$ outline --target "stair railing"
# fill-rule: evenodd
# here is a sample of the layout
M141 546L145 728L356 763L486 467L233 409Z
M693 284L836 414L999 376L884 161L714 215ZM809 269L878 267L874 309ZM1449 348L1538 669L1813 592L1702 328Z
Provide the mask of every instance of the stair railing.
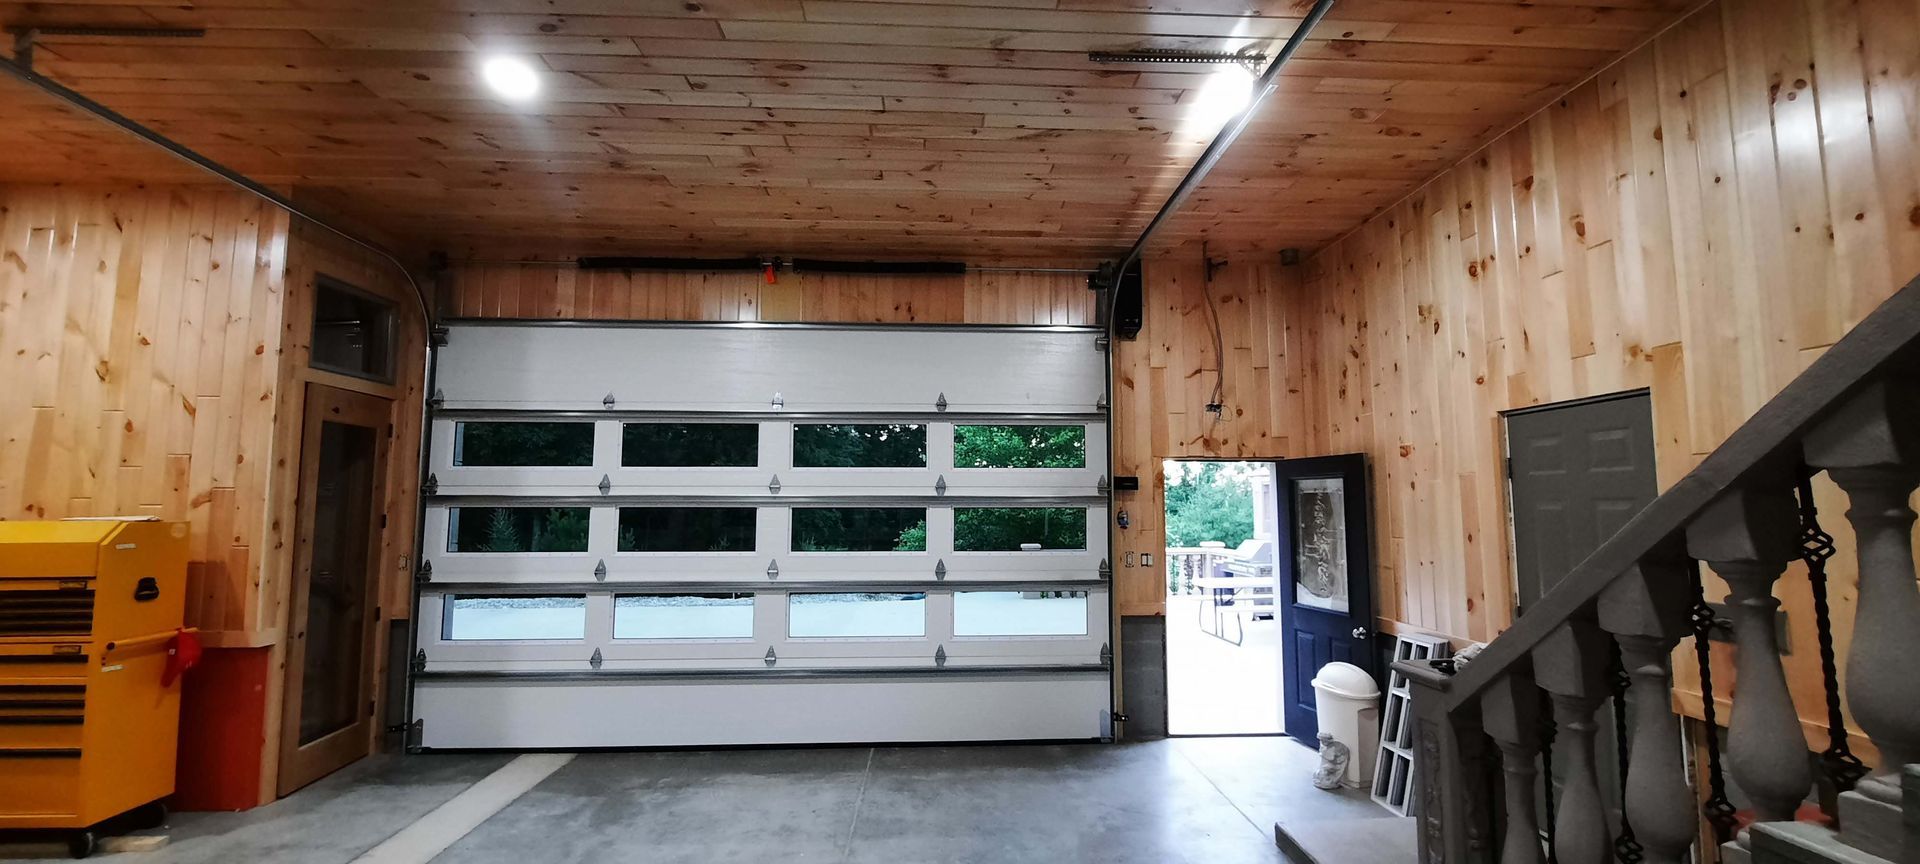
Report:
M1775 583L1793 560L1805 558L1809 499L1798 495L1809 472L1825 471L1849 498L1860 576L1845 696L1854 720L1881 753L1880 767L1849 792L1863 806L1900 806L1903 766L1920 761L1920 596L1911 544L1915 514L1908 503L1920 481L1920 278L1914 279L1850 331L1690 472L1624 526L1456 675L1429 664L1400 663L1414 685L1421 860L1430 864L1473 862L1600 864L1616 859L1666 864L1684 862L1698 835L1698 799L1689 784L1678 719L1672 709L1672 656L1681 639L1693 633L1699 561L1729 585L1738 689L1730 720L1725 763L1760 823L1790 821L1814 785L1809 750L1777 650ZM1621 734L1628 755L1623 797L1627 842L1613 834L1594 762L1595 713L1623 677L1632 711ZM1547 802L1551 825L1535 824L1536 759L1548 745L1544 731L1561 741L1562 781L1558 799ZM1824 755L1837 767L1852 757L1841 747ZM1837 692L1829 697L1829 717L1838 717ZM1825 618L1824 571L1818 597Z

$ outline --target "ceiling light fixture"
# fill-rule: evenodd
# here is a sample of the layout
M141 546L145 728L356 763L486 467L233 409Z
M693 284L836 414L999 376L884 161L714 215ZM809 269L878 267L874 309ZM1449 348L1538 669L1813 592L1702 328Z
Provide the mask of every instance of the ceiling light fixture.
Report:
M1182 123L1183 131L1203 136L1211 135L1244 110L1251 102L1255 83L1253 74L1242 66L1233 66L1216 71L1210 75L1195 94Z
M538 74L528 62L517 57L497 56L485 61L482 67L482 78L500 97L513 101L524 101L537 95L540 89L540 79Z

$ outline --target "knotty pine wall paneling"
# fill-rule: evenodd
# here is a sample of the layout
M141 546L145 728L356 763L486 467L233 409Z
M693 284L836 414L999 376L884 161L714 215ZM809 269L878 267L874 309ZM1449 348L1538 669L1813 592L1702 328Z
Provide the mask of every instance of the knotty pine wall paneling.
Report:
M191 523L187 621L204 629L211 645L252 643L263 625L256 605L260 587L282 577L268 562L265 464L273 447L279 387L276 356L284 308L283 280L289 226L286 214L241 194L201 189L93 189L41 186L0 186L0 381L0 518L53 519L77 516L148 515Z
M1308 260L1284 351L1305 353L1301 385L1279 409L1301 418L1287 433L1294 456L1365 451L1374 465L1381 610L1386 624L1488 641L1512 621L1511 582L1498 411L1644 387L1652 393L1660 486L1669 486L1877 304L1920 271L1920 9L1908 0L1724 0L1710 5ZM1796 565L1776 586L1789 620L1788 675L1811 741L1826 736L1810 597L1803 570ZM1816 493L1825 524L1843 548L1830 565L1837 650L1846 654L1857 590L1844 498L1823 480ZM1675 664L1679 703L1699 711L1697 670L1685 657ZM1731 693L1731 654L1715 650L1716 697ZM1726 589L1710 578L1711 598Z
M443 302L450 317L723 321L1048 324L1086 325L1094 323L1097 303L1082 274L1037 272L973 272L963 275L890 276L780 272L772 285L759 272L687 272L584 270L564 265L457 265L448 275Z

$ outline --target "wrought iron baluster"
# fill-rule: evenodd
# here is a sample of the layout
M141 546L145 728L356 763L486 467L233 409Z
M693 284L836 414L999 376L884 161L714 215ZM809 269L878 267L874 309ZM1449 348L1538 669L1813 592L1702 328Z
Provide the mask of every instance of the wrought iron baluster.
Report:
M1828 598L1826 563L1836 552L1832 536L1823 531L1818 521L1810 473L1803 471L1797 490L1801 528L1801 559L1805 563L1813 600L1829 732L1829 746L1819 754L1822 771L1839 791L1851 790L1859 780L1870 773L1863 762L1851 752L1846 724L1842 709Z
M1557 864L1557 855L1555 849L1555 777L1553 769L1553 747L1557 729L1553 716L1551 700L1546 690L1542 689L1538 691L1540 707L1537 713L1538 719L1544 807L1544 827L1547 849L1546 864Z
M1710 634L1716 617L1704 598L1704 586L1700 563L1696 560L1693 564L1695 602L1690 612L1703 701L1703 718L1707 728L1706 745L1708 761L1708 778L1709 795L1702 808L1702 813L1713 829L1716 842L1724 843L1732 838L1735 825L1734 809L1727 797L1718 738L1718 728L1710 662Z
M1610 652L1608 675L1612 698L1612 711L1622 807L1620 813L1620 831L1615 840L1615 857L1623 864L1641 864L1644 860L1644 847L1636 840L1624 806L1627 793L1626 783L1630 766L1629 756L1625 699L1630 680L1626 671L1620 646L1617 640L1609 640Z

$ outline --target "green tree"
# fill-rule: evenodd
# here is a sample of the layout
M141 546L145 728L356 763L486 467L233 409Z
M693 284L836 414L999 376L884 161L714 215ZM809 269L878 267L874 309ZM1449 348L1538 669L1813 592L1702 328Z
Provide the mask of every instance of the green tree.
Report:
M554 508L547 510L544 520L536 525L532 550L536 552L561 551L584 551L588 545L588 508Z
M1085 466L1085 426L1013 425L955 425L955 463L956 468L1076 468Z
M793 464L797 467L923 467L927 464L925 426L916 424L798 424L794 427Z
M1167 542L1168 547L1191 547L1207 541L1219 541L1232 548L1252 537L1254 532L1253 489L1251 481L1244 473L1226 470L1225 462L1186 463L1180 471L1168 471L1165 498Z
M490 514L486 528L486 538L482 547L475 551L496 552L514 552L521 551L518 535L509 508L493 508Z

